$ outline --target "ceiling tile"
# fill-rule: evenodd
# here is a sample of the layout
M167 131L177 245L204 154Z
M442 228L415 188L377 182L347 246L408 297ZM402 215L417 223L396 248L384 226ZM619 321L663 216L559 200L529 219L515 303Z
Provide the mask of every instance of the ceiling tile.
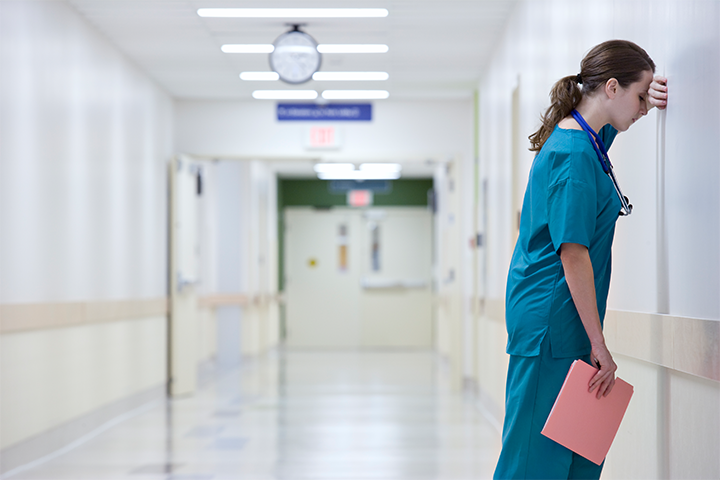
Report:
M380 2L365 0L306 1L287 0L271 3L278 7L386 7L390 13L387 18L353 19L296 19L320 43L385 43L391 48L387 54L324 54L321 69L325 71L386 71L391 75L388 82L309 82L299 88L329 89L380 88L390 90L392 98L452 98L471 95L517 0L429 1L400 1ZM70 4L127 56L170 94L178 98L249 99L253 90L260 88L294 88L280 82L245 82L238 79L241 71L269 71L267 54L223 54L219 46L228 43L272 43L295 19L234 19L200 18L196 12L198 8L215 6L230 7L268 7L268 0L251 1L69 0Z

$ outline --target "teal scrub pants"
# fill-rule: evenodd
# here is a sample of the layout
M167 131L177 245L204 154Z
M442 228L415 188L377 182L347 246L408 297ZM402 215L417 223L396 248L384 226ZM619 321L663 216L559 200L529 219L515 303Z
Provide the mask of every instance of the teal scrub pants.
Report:
M577 358L552 358L549 335L545 335L539 356L527 357L511 355L509 365L506 389L506 410L503 429L502 450L493 478L497 480L514 479L599 479L603 467L597 465L544 436L540 434L572 363ZM579 358L589 363L591 358L587 355Z

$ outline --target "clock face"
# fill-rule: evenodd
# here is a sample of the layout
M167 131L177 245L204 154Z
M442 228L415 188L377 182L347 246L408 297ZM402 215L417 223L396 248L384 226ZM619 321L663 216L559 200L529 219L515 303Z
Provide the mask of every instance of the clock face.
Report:
M321 56L317 49L317 44L311 36L300 31L290 31L280 36L274 43L274 51L269 55L271 69L279 74L280 79L288 83L295 84L303 83L311 79L313 74L320 68Z

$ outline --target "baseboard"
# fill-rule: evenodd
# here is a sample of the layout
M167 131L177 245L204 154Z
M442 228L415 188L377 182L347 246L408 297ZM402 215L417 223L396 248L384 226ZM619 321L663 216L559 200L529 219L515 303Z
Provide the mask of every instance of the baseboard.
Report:
M109 421L152 401L161 399L166 397L166 385L162 384L106 405L77 418L0 451L0 475L49 455L55 452L95 430Z

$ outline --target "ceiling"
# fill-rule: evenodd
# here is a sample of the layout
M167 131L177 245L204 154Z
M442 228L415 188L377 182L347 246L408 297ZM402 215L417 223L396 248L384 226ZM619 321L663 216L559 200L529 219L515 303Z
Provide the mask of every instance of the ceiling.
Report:
M314 89L320 92L326 89L381 89L390 91L390 98L413 99L465 98L471 95L517 0L424 1L420 0L387 1L349 0L319 1L310 0L260 1L204 0L194 1L148 0L67 0L70 4L173 97L191 99L251 99L253 89ZM244 71L269 71L268 54L227 54L221 52L220 45L234 43L271 43L289 28L286 24L294 21L305 24L303 28L321 44L381 43L389 45L389 52L382 54L324 54L321 71L386 71L390 80L370 82L318 82L312 80L300 86L292 86L279 82L248 82L240 80L239 74ZM197 9L208 7L366 7L389 9L389 15L384 18L337 19L251 19L203 18L197 15Z

